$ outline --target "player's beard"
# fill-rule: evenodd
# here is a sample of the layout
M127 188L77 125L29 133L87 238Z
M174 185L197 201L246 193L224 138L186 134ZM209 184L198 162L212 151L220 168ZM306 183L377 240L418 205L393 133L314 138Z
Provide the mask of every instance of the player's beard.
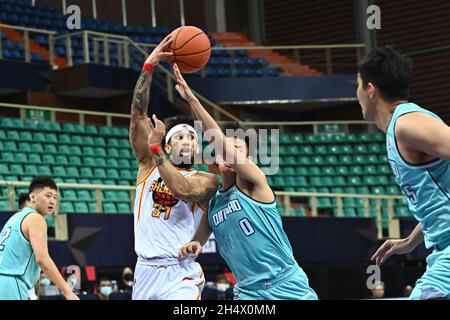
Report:
M172 162L176 167L185 169L189 169L193 166L195 158L193 152L190 152L190 155L182 155L183 151L184 150L180 149L175 156L176 157L172 156Z

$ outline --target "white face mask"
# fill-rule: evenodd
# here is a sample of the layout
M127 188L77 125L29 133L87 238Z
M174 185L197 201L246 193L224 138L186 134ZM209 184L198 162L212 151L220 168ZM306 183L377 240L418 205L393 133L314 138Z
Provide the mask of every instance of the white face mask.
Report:
M216 287L218 291L223 292L224 292L229 288L229 284L223 283L217 283Z

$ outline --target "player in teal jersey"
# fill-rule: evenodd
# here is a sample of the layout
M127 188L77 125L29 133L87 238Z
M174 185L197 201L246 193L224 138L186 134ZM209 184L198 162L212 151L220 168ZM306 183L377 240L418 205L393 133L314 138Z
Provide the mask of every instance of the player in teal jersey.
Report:
M30 201L29 206L14 214L5 224L0 234L0 300L29 300L33 295L35 285L42 269L48 277L63 293L67 300L79 300L59 272L49 255L47 245L47 226L44 218L52 213L57 203L57 185L49 178L37 177L30 183L29 194Z
M282 221L276 207L275 195L271 189L262 170L250 160L248 147L245 141L236 137L225 137L219 126L192 93L175 64L174 69L178 84L176 88L180 94L190 105L197 118L201 121L206 138L219 146L225 155L217 158L222 178L222 187L210 201L207 214L203 216L193 240L180 249L180 257L184 258L191 253L199 254L203 245L213 232L221 255L226 261L237 281L234 291L236 300L317 300L317 295L309 285L307 276L295 260L290 243L282 227Z
M386 133L386 143L389 162L397 182L406 198L410 209L419 223L412 233L406 239L387 240L371 258L379 265L392 255L409 253L425 240L425 246L433 251L427 258L427 270L417 282L409 299L450 299L450 152L450 128L435 114L408 101L412 70L411 62L389 46L373 50L359 67L357 96L362 109L364 119L375 122L378 128Z

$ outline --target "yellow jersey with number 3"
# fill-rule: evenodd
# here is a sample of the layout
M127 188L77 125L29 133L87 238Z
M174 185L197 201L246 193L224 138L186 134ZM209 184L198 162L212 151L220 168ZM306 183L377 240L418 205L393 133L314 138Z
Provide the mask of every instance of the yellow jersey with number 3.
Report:
M157 260L163 262L169 262L178 260L178 253L180 248L192 239L201 219L201 215L205 212L205 205L195 202L191 204L175 198L162 179L156 166L154 166L146 177L137 184L134 211L135 252L140 259L151 260ZM182 169L178 169L179 173L184 176L188 176L196 173L196 170Z

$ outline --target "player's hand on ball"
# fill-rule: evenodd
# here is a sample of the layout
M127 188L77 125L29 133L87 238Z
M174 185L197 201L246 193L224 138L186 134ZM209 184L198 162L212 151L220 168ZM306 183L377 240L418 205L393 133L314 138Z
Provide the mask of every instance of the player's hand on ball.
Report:
M194 94L192 92L187 83L181 74L181 73L177 64L175 63L173 66L175 76L177 81L177 85L175 87L178 92L182 98L188 102L194 101L196 98Z
M184 258L190 253L194 253L197 259L202 250L202 247L200 243L197 241L191 241L182 247L179 251L179 258Z
M394 240L387 240L375 253L372 257L371 260L376 262L377 265L380 265L388 259L391 255L395 254L399 255L408 253L412 251L412 249L406 239L398 239Z
M150 119L149 120L150 128L150 132L148 138L148 145L151 146L156 144L160 144L164 137L166 132L165 126L163 122L156 117L156 115L153 115L152 118L154 121L155 125L154 126Z
M156 47L155 48L149 56L146 61L146 63L149 63L155 66L162 60L169 56L173 55L173 53L169 51L168 47L173 41L171 34L164 38L160 44Z

